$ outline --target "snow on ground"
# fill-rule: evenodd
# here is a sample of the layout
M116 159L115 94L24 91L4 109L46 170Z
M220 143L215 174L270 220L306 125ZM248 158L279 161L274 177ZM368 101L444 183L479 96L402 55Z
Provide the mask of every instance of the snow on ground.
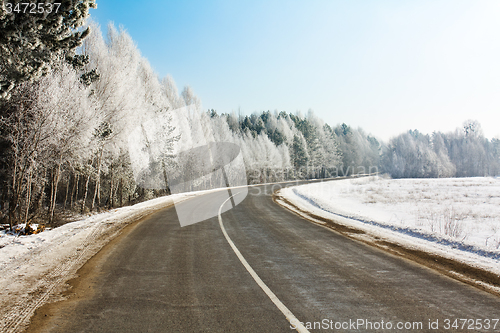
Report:
M360 229L371 235L399 244L437 254L500 274L500 179L483 177L469 178L425 179L401 179L395 180L378 177L365 177L316 183L287 188L280 191L280 195L301 209L329 219L334 219L346 225Z
M27 322L37 307L54 297L55 291L60 291L64 286L64 282L72 278L79 268L127 225L159 209L186 199L207 191L182 194L176 194L151 200L131 206L116 209L103 213L90 216L79 221L68 223L60 227L37 234L25 236L18 236L10 235L3 230L0 234L0 306L3 310L0 315L0 332L19 332Z

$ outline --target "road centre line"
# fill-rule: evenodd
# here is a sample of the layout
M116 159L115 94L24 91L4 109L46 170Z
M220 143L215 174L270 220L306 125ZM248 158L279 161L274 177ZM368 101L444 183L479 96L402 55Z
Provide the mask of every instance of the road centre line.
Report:
M238 192L225 200L219 208L218 215L219 224L222 231L227 241L243 265L250 274L255 281L284 315L291 325L293 327L300 333L309 333L309 332L292 313L277 297L261 279L249 264L240 252L228 235L223 224L221 216L221 211L223 206L231 199L235 196L241 192Z

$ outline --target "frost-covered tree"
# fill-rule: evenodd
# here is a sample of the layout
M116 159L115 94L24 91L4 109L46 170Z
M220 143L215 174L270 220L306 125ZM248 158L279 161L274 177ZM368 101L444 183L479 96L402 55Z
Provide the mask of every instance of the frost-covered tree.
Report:
M453 177L456 173L456 167L451 161L448 154L448 150L445 143L444 135L438 132L434 132L431 139L432 147L436 155L437 159L437 168L435 176L439 178L442 177Z
M149 117L155 108L151 95L146 91L146 87L159 93L159 84L155 87L149 82L155 79L147 63L141 56L134 42L124 29L117 30L111 23L108 27L107 40L104 39L98 26L93 26L92 32L85 41L81 50L84 55L90 57L86 70L95 69L100 78L91 84L92 98L97 102L103 122L95 130L95 139L98 144L95 152L93 165L95 166L94 181L95 186L91 200L91 209L101 205L101 194L102 172L108 173L113 171L116 167L112 168L114 159L123 160L120 156L126 151L128 133L138 123ZM114 175L108 175L113 184ZM85 199L81 207L85 208ZM92 176L88 173L87 178ZM161 100L161 96L156 97Z
M169 75L168 75L161 80L161 88L163 93L169 102L172 108L172 109L176 109L180 108L184 106L184 102L180 96L179 95L177 87L173 78Z
M428 135L422 134L416 130L411 130L390 140L383 157L383 170L395 178L416 178L443 177L452 176L454 173L454 169L441 147L439 147L440 143L439 135L435 135L435 146L433 150L431 139Z
M8 117L2 117L2 136L10 145L8 160L10 164L8 175L9 220L12 222L21 220L20 208L24 207L24 220L28 221L29 213L37 210L33 204L36 196L40 198L39 203L43 203L45 194L45 187L48 187L49 203L48 210L50 219L54 217L55 204L57 199L58 187L64 167L76 159L86 156L91 148L92 133L99 119L95 104L87 98L89 91L78 79L77 73L64 64L60 64L57 71L52 72L35 83L25 82L13 90L9 104Z
M464 122L462 127L450 133L435 132L431 136L422 134L416 130L410 131L391 139L382 154L381 167L384 172L388 172L394 178L409 177L465 177L497 175L500 170L500 153L496 147L497 139L488 140L483 136L480 124L476 121L469 120Z
M84 23L90 8L95 8L95 0L70 0L62 1L58 6L53 0L44 2L41 8L39 3L24 2L20 0L15 0L7 2L3 2L0 11L0 98L5 98L9 96L9 92L19 83L38 78L44 74L48 73L54 61L78 47L89 32L88 28L83 30L79 29ZM32 13L32 6L36 6L36 14Z
M188 106L190 105L194 105L198 108L202 107L201 106L201 104L199 100L194 93L193 89L189 86L186 86L183 90L181 94L181 96L184 102L184 105Z
M448 135L448 140L447 140L449 147L447 147L451 161L456 167L456 175L459 177L486 176L488 174L488 170L490 159L486 151L488 140L484 138L480 125L477 121L467 120L469 121L464 122L463 127Z
M305 139L300 135L295 135L293 138L293 142L291 148L292 154L292 163L295 170L300 170L307 167L307 165L309 158L307 151Z
M338 146L342 154L341 165L340 167L342 175L349 175L356 172L357 167L361 165L362 159L361 151L358 145L359 141L359 137L357 132L349 126L344 123L335 127L334 131L338 140Z
M334 176L338 175L338 167L340 163L341 157L341 152L339 151L336 136L334 131L328 124L324 124L321 132L320 130L320 141L323 145L324 155L323 167L324 167L323 173L320 177L327 177Z

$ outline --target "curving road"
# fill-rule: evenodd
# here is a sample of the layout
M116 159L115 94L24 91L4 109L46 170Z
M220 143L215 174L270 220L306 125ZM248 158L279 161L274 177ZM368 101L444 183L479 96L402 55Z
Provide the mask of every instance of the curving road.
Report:
M281 304L311 332L331 331L358 332L392 331L397 332L500 332L500 322L493 326L500 317L500 298L444 276L424 267L357 242L306 221L272 202L270 184L249 188L249 194L238 206L221 214L223 227L248 266ZM157 213L139 224L118 241L104 249L103 253L90 261L88 271L75 285L71 299L40 309L28 331L64 332L294 332L284 313L257 282L236 254L223 233L217 217L181 228L174 207ZM218 210L221 204L231 205L226 191L209 193L181 204L193 214Z

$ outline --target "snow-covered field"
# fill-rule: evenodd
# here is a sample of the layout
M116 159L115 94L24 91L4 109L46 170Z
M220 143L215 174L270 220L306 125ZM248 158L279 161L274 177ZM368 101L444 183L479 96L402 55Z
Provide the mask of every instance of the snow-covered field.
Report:
M127 225L161 208L191 197L205 192L184 194L176 194L151 200L131 206L115 209L104 213L93 215L76 222L68 223L60 227L29 236L19 236L9 235L3 230L0 234L0 307L2 311L0 315L0 332L16 332L21 330L36 308L54 297L55 292L64 287L64 282L72 278L79 268Z
M422 179L401 179L395 180L378 177L367 177L310 184L280 190L280 195L301 209L323 217L339 221L343 224L363 230L369 234L392 242L438 254L470 264L500 274L500 179L483 177L472 178Z

